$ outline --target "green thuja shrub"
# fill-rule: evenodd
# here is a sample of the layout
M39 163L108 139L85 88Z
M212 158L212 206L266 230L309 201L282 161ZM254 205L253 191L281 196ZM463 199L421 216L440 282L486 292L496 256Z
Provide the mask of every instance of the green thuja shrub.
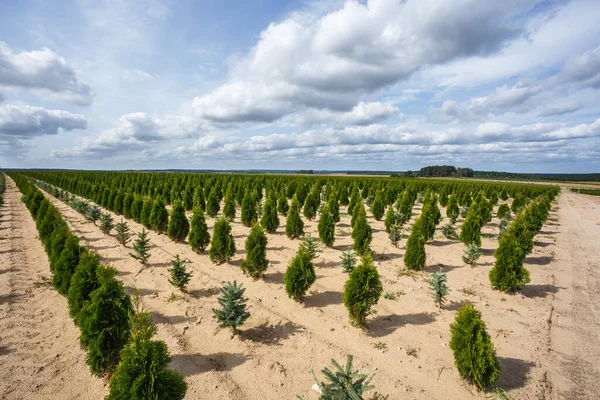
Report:
M135 253L130 253L130 256L139 261L144 266L147 264L150 257L150 240L148 237L148 232L146 232L144 228L142 231L137 234L137 238L134 240L133 249Z
M147 198L143 200L140 217L140 223L142 223L146 229L151 229L152 226L151 221L151 216L153 205L152 200L148 198Z
M477 263L477 261L481 255L481 250L479 246L475 243L470 243L466 248L462 257L463 262L467 264L471 265L471 267L475 267Z
M357 263L356 254L351 251L347 251L343 252L340 258L339 264L342 269L343 272L348 273L352 272Z
M200 207L195 207L193 211L191 223L191 228L188 239L190 245L193 250L198 253L204 251L210 242L210 235L205 219L203 211Z
M168 228L169 220L169 215L164 202L160 197L156 200L155 200L152 206L152 210L150 216L150 222L151 228L155 231L160 234L166 233Z
M305 217L310 220L313 220L315 217L320 204L320 193L315 186L306 198L304 204L303 212Z
M100 230L105 234L110 234L110 232L113 228L114 227L114 223L113 219L111 215L107 213L105 213L101 215L100 220Z
M353 355L348 355L346 367L342 367L336 360L332 359L335 368L335 372L327 368L323 368L322 372L325 376L328 382L319 381L316 377L313 370L310 370L321 391L320 400L362 400L364 393L374 388L370 383L374 375L370 377L357 371L353 371ZM374 400L382 399L380 395L376 393L369 399ZM299 395L298 399L303 400Z
M462 225L460 234L459 239L466 245L473 243L477 244L477 246L481 246L481 234L482 220L480 216L476 213L475 207L472 207L465 220Z
M446 274L442 272L442 268L440 271L432 273L431 278L427 281L430 286L434 300L438 307L441 308L449 291L447 284L446 286L447 278Z
M386 216L384 221L385 229L388 234L389 235L391 227L398 222L397 214L394 210L393 207L389 207L388 212L387 210Z
M276 203L274 197L268 196L264 206L263 213L262 217L260 221L261 226L269 233L275 233L280 224L279 218L277 214Z
M220 209L220 203L218 194L216 188L213 188L210 192L207 198L206 203L206 214L211 217L214 218L216 217Z
M308 253L305 249L301 247L288 266L284 276L285 290L289 297L297 301L301 301L302 298L306 293L310 287L316 280L316 276L314 266Z
M375 197L371 206L371 211L374 217L377 221L381 220L384 214L385 210L385 204L383 199L383 195L381 191L377 191Z
M236 251L235 242L231 233L231 227L229 221L225 218L222 217L216 221L213 229L213 233L211 242L211 246L209 250L209 256L212 262L216 264L221 264L229 261Z
M524 197L521 193L518 193L514 198L512 203L511 206L511 211L516 214L518 214L525 205L526 201Z
M237 328L243 324L248 319L250 315L246 308L247 299L243 297L245 290L241 284L239 286L235 280L233 283L229 282L225 286L220 289L222 295L217 299L222 309L213 309L214 316L219 323L219 327L231 327L235 335L238 331Z
M267 246L268 240L261 226L256 223L252 228L246 240L245 245L246 259L242 262L241 267L244 272L245 273L255 279L257 279L263 276L268 267L269 262L266 257Z
M130 324L128 316L132 311L131 299L124 291L122 283L115 278L116 269L100 266L97 270L97 275L100 286L90 294L90 300L86 302L80 312L80 326L81 330L80 343L87 352L86 361L94 375L101 376L113 372L120 360L120 352L128 341L130 333Z
M170 283L177 288L185 292L187 284L189 283L192 273L188 271L185 265L188 261L187 260L183 260L179 257L178 253L175 258L170 261L171 267L168 271L171 275Z
M359 213L355 221L352 232L352 237L354 241L353 249L357 252L358 255L363 256L371 253L370 244L372 240L372 230L368 222L364 213Z
M510 218L510 215L511 211L509 206L505 202L498 207L497 213L497 217L500 219L504 219L506 217Z
M241 211L241 221L243 225L247 227L251 227L258 219L258 215L257 204L255 199L253 195L246 191L243 198L242 202Z
M121 217L121 221L115 225L116 238L121 245L126 246L127 244L130 240L130 232L128 224Z
M126 219L130 219L132 217L131 212L131 208L133 201L133 195L130 193L128 193L124 196L123 201L123 210L122 214Z
M185 207L180 201L176 201L173 205L169 221L168 228L168 235L170 239L176 242L183 242L187 237L190 229L190 225L185 212Z
M286 216L288 212L289 208L288 202L284 192L282 191L278 199L277 204L277 210L281 215Z
M372 305L377 304L383 290L379 274L371 256L368 255L363 258L361 263L350 272L349 277L344 287L343 300L345 305L348 310L351 322L359 326L364 326L366 321L366 317L370 314Z
M460 211L459 208L457 199L456 195L453 195L449 200L447 205L446 212L446 216L451 220L453 225L455 223Z
M407 269L416 270L421 270L425 267L426 261L425 243L425 239L419 229L415 229L414 226L412 231L408 238L406 245L406 251L404 255L404 264Z
M288 238L295 239L300 237L304 235L304 224L301 218L299 213L300 207L299 203L296 197L294 197L287 215L286 222L286 235Z
M69 314L73 319L76 325L80 324L79 314L85 303L90 300L90 294L100 286L97 276L97 270L100 266L100 257L96 252L90 250L81 252L79 262L71 279L68 295Z
M136 222L141 222L141 214L143 206L143 201L139 196L135 196L132 202L130 210L131 214L131 218Z
M156 326L152 323L150 314L139 308L139 302L135 301L136 307L129 315L129 323L131 327L131 332L129 340L121 353L121 360L110 380L109 393L105 400L132 400L159 399L180 400L185 397L187 385L183 376L167 367L172 360L166 344L162 341L152 340L157 331Z
M500 371L500 366L496 356L494 347L490 337L486 330L486 326L481 317L481 313L471 304L466 304L458 310L454 323L450 325L451 334L450 347L453 351L456 367L461 377L474 384L478 390L484 390L497 382Z
M227 191L226 194L224 204L223 214L228 220L233 221L235 218L236 213L236 209L235 198L233 194L233 190L231 186L229 186Z
M326 205L323 209L319 220L318 227L318 231L319 237L324 244L328 247L332 247L335 241L335 222L332 214L329 209L329 205Z
M530 281L529 272L524 268L523 263L524 258L523 251L519 246L519 242L510 228L501 238L498 247L495 252L495 263L489 274L490 281L493 288L499 290L506 292L514 292L520 290L522 286Z
M53 273L55 269L65 245L66 241L71 234L67 226L62 224L54 230L49 241L49 249L48 254L50 261L50 268Z
M204 212L206 208L206 202L205 200L203 188L201 186L197 186L194 192L193 201L193 207L201 209Z
M79 245L79 239L73 235L69 235L66 240L59 259L55 264L52 282L53 287L60 293L64 295L67 295L70 285L71 278L79 262L79 255L81 251L81 247Z

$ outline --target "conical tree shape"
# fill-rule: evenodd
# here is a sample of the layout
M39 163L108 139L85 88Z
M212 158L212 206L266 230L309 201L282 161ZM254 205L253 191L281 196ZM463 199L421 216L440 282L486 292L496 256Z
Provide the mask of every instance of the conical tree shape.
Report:
M523 251L519 246L518 241L515 237L513 231L510 229L500 238L499 245L495 252L495 265L490 271L489 276L491 284L494 289L500 290L506 292L514 292L520 290L524 285L530 281L529 272L523 266Z
M348 354L346 367L343 367L334 359L331 360L336 370L332 372L329 368L325 368L321 371L329 382L318 381L312 370L311 371L317 384L321 391L320 400L340 399L341 400L360 400L367 397L363 397L364 392L374 389L370 382L374 375L369 377L365 374L361 374L358 370L353 370L353 356ZM368 397L373 400L378 400L382 397L375 392L375 396Z
M194 208L199 208L204 212L206 208L206 200L205 202L203 187L199 186L195 188L193 200Z
M393 208L393 207L390 206L386 214L386 217L384 223L386 231L386 233L390 234L390 228L399 221L397 219L396 213Z
M358 255L363 256L370 254L370 244L372 240L372 230L366 219L366 214L359 212L355 221L354 226L352 232L352 237L354 241L353 249L357 252Z
M150 229L151 229L152 226L151 221L151 217L153 205L151 199L144 199L141 213L140 222L143 224L145 228Z
M476 207L471 207L471 208L461 228L459 239L466 245L473 243L477 244L477 246L481 247L481 233L482 221L480 217L477 212Z
M286 220L286 237L293 239L298 238L304 235L304 224L301 218L299 213L300 209L299 203L296 197L294 197L291 204Z
M113 228L114 227L114 223L113 219L111 215L107 213L101 215L100 222L100 230L105 234L110 234L110 232Z
M301 248L296 255L291 261L287 268L286 272L284 276L285 290L289 297L297 301L301 301L302 298L316 279L316 275L312 261L306 250Z
M180 259L179 255L177 254L175 259L170 261L171 267L169 271L171 275L171 279L168 280L172 285L178 288L182 291L185 291L186 285L188 284L192 274L191 272L188 272L185 266L186 261Z
M206 205L206 214L213 218L216 217L220 209L220 205L219 198L215 187L209 194L207 198Z
M148 233L143 228L140 233L138 233L133 245L133 249L135 253L130 253L130 256L139 261L142 265L146 265L150 257L150 241L148 237Z
M245 245L246 259L242 262L241 267L244 272L255 279L262 277L267 268L269 263L266 257L267 246L268 240L261 226L255 224L252 228L246 240Z
M433 297L435 302L439 308L441 308L449 291L448 287L446 284L447 280L447 276L443 273L441 267L439 272L434 272L428 282L433 293Z
M235 253L236 249L234 240L231 231L231 227L229 221L223 217L215 222L209 253L209 256L212 262L216 264L221 264L225 262L228 262Z
M121 217L121 221L115 225L116 238L121 245L126 246L127 244L130 240L130 232L128 224Z
M384 214L385 208L382 192L378 190L371 206L371 211L374 217L377 221L381 220Z
M416 270L421 270L425 267L426 261L425 243L425 239L419 229L415 229L414 227L407 241L406 247L406 251L404 257L404 264L407 269Z
M279 219L276 208L275 199L269 196L266 201L264 206L263 213L260 223L263 228L269 233L275 233L279 225Z
M119 362L121 351L129 339L130 331L130 324L128 316L132 309L130 297L125 293L122 283L115 278L116 270L105 267L99 267L96 272L101 286L90 294L90 301L85 304L80 313L80 325L81 331L80 340L82 347L88 351L86 360L92 373L97 376L101 376L114 370Z
M185 212L185 207L180 201L176 201L173 206L172 209L168 227L168 235L170 239L176 242L183 242L187 237L190 229L190 225Z
M235 280L232 285L231 281L225 286L220 289L222 296L218 299L221 309L213 309L214 316L218 320L220 327L231 327L234 333L237 333L237 328L243 324L250 315L246 310L246 305L247 299L243 297L245 290L240 283L238 286Z
M340 212L339 203L337 198L335 194L331 194L328 201L326 206L328 207L330 213L331 213L334 223L336 223L340 222Z
M135 196L133 201L131 205L131 218L136 222L140 223L141 221L141 216L143 205L143 200L139 197Z
M206 248L210 242L210 236L207 225L205 220L203 210L199 207L195 207L193 211L191 225L191 230L189 234L188 240L192 249L196 252L203 252Z
M94 205L89 208L87 212L86 217L87 220L93 222L95 226L97 222L100 219L101 215L101 210L95 205Z
M79 256L81 249L79 245L79 239L70 234L65 243L64 248L61 253L60 258L55 266L52 280L52 284L57 291L63 295L67 295L69 289L71 277L75 270L79 262Z
M362 263L353 269L344 287L343 300L346 307L348 309L351 322L359 326L364 326L366 321L366 317L370 314L372 305L377 304L383 290L379 274L371 256L368 255L363 258Z
M510 216L510 208L505 202L498 207L497 213L497 217L500 219L504 219L506 216Z
M225 200L224 208L223 210L223 214L228 220L232 221L235 219L236 211L235 198L234 198L232 190L228 190L228 195L226 195Z
M157 399L182 400L186 395L187 385L183 376L167 367L172 359L166 345L163 341L150 340L156 333L156 328L151 319L150 314L142 310L137 309L129 315L131 330L131 337L121 353L121 361L110 381L110 390L106 400Z
M334 243L335 239L335 222L332 214L329 209L329 204L323 208L318 225L318 229L319 237L324 244L328 247L332 247Z
M133 201L133 195L130 193L128 193L124 196L123 201L123 216L127 219L131 218L131 208Z
M97 270L100 265L100 257L96 252L90 251L85 251L81 253L79 262L71 279L68 295L69 314L73 319L76 325L79 325L79 314L86 301L90 301L90 294L100 286L97 276Z
M150 220L151 228L160 234L167 232L169 220L169 215L164 202L160 197L156 200L155 200L152 206L152 210L150 216Z
M446 210L446 216L452 220L454 220L459 216L459 212L460 212L457 199L457 195L453 195L449 198Z
M305 200L303 211L304 215L307 219L312 220L315 218L320 202L320 194L315 186L308 195Z
M282 191L278 199L277 210L281 215L286 216L289 210L289 207L287 199L284 192Z
M53 231L50 240L50 250L48 253L50 260L50 268L53 273L56 267L56 266L60 259L61 254L64 248L65 244L67 240L71 234L68 227L63 225Z
M244 195L242 202L241 213L241 220L244 226L251 227L257 220L258 216L256 206L256 202L253 196L247 191Z
M461 377L472 383L480 390L484 390L497 382L499 376L500 368L491 339L486 330L486 326L481 318L481 314L472 304L468 303L459 309L455 318L455 322L450 326L451 332L450 348L452 349L457 369Z

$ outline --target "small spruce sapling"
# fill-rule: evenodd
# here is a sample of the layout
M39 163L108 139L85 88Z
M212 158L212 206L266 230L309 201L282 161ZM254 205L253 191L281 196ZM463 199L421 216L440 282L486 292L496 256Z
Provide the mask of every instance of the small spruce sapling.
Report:
M458 237L455 229L452 222L450 222L442 226L442 234L443 234L445 238L452 240L456 240Z
M247 299L243 297L245 290L241 283L239 286L235 280L233 283L229 282L225 286L220 289L222 296L217 299L222 309L213 309L214 316L218 321L220 327L231 327L234 334L238 333L237 328L243 324L248 319L250 315L246 310L246 305Z
M481 250L477 243L471 243L466 248L462 257L463 262L467 264L471 265L471 267L475 267L477 265L477 261L481 255Z
M101 218L101 212L99 208L95 205L92 205L88 210L87 212L86 219L93 222L96 226L96 222Z
M317 239L310 234L309 234L301 238L300 248L306 251L312 261L318 257L321 250Z
M133 249L136 253L130 253L130 256L137 260L144 266L147 264L150 257L150 241L148 237L148 232L146 232L144 228L142 231L137 234L136 240L134 240Z
M100 220L100 230L105 234L109 234L111 230L112 230L114 226L113 219L109 214L105 213L101 215Z
M349 250L344 252L343 252L340 258L339 264L342 269L343 273L348 273L352 272L352 271L356 265L357 261L356 254Z
M125 222L121 217L121 222L120 222L115 225L116 237L118 241L121 245L126 246L127 244L130 240L130 231L127 222Z
M442 272L442 268L440 271L432 273L431 278L426 282L428 282L433 293L433 297L435 302L440 309L445 301L446 296L449 292L449 288L446 284L447 280L446 274Z
M394 247L398 247L399 246L399 242L401 241L404 234L404 225L398 222L397 222L390 226L390 227L388 235L391 243Z
M192 273L188 271L185 265L189 260L183 260L179 257L178 253L175 258L170 261L171 267L169 271L171 275L171 279L168 280L172 285L184 292L186 291L186 287L190 280Z

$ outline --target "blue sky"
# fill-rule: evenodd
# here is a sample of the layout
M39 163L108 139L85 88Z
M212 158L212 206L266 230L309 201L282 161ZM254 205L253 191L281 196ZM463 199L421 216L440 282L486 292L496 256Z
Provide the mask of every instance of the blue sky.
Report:
M511 0L500 2L475 0L339 1L264 1L119 0L37 1L2 2L0 17L0 166L97 169L197 168L228 169L343 169L414 170L426 165L449 164L487 170L539 172L598 172L600 168L600 23L600 3L596 0L553 1Z

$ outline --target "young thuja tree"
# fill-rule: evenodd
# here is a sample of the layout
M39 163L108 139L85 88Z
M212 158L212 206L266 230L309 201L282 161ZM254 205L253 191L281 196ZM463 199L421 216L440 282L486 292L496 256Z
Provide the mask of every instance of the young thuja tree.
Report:
M255 224L252 228L246 240L245 245L246 259L242 262L241 267L243 271L254 279L258 279L263 276L268 267L269 262L266 257L268 239L260 225Z
M529 271L523 267L524 254L513 231L510 229L501 237L498 247L495 252L495 265L490 271L489 276L491 284L494 289L500 290L506 292L514 292L520 290L522 286L530 281Z
M250 227L258 220L257 209L256 205L257 205L256 201L253 195L248 191L246 191L243 198L241 208L241 221L245 227Z
M207 198L206 205L206 214L213 218L216 217L220 209L220 203L218 194L216 188L213 188L210 192Z
M191 223L191 228L188 239L189 243L191 247L196 253L203 252L206 248L210 242L210 235L205 219L203 211L200 207L195 207L193 211Z
M354 241L353 249L357 252L358 255L363 256L371 253L370 244L372 240L372 230L369 224L363 211L358 213L353 228L352 233L352 237Z
M173 205L169 222L168 227L168 235L170 239L176 242L183 242L187 237L190 229L190 225L185 212L185 207L182 202L176 201Z
M214 316L218 321L220 327L228 327L232 328L234 334L238 333L237 328L243 324L248 319L250 315L246 310L246 305L247 299L243 297L245 290L241 284L239 286L235 280L233 283L229 282L225 286L220 289L222 296L217 299L222 309L213 309Z
M70 286L71 278L79 262L79 256L82 248L79 245L79 240L76 236L69 234L65 242L63 249L60 254L60 257L54 267L52 281L53 286L60 294L67 295Z
M394 210L392 206L390 206L386 214L386 216L384 222L385 228L387 233L390 234L390 230L392 226L398 222L397 214Z
M232 221L235 219L236 211L235 196L234 198L232 186L230 185L227 190L225 197L224 207L223 210L223 214L228 220Z
M112 229L113 229L114 225L113 219L110 214L106 213L105 213L101 215L100 220L100 230L105 234L109 234Z
M190 280L192 273L188 271L185 264L190 261L181 259L177 253L175 258L170 261L171 267L169 271L171 275L171 279L168 280L172 285L184 292L186 291L186 287Z
M466 248L462 257L463 262L467 264L471 265L471 267L475 267L477 264L477 260L480 258L481 254L481 250L477 243L470 243Z
M476 245L481 246L481 237L482 219L477 213L475 207L472 207L465 220L462 225L460 234L459 239L466 245L473 243L478 244Z
M231 226L229 222L226 218L222 217L216 221L213 230L213 234L209 251L209 256L212 262L216 264L221 264L225 262L228 262L235 253L236 249L235 242L231 233Z
M96 205L92 205L88 210L87 212L86 219L93 222L96 226L96 222L100 219L101 215L101 211L100 210Z
M166 344L162 341L152 340L157 331L156 327L152 322L150 314L139 307L139 300L134 298L135 310L130 312L129 319L131 330L129 341L121 352L121 361L110 380L109 393L105 400L152 399L165 399L180 400L184 398L187 389L187 385L183 376L167 367L172 360Z
M288 212L289 208L288 202L284 192L282 191L278 199L277 204L277 210L281 215L286 216Z
M343 272L348 273L352 272L357 263L356 254L349 250L344 252L343 252L340 258L339 264L342 269Z
M332 359L332 362L335 368L335 372L325 367L322 372L328 382L319 381L311 368L311 372L318 386L321 391L320 400L347 400L359 400L363 399L363 394L368 391L375 388L370 383L375 374L369 377L365 374L353 370L353 356L348 354L346 366L342 367L336 360ZM374 400L382 399L380 395L376 393L369 399ZM297 396L299 400L304 400L299 396Z
M300 206L296 196L294 196L289 210L287 215L286 222L286 235L288 238L295 239L300 237L304 235L304 224L299 214Z
M328 247L332 247L335 241L335 222L332 214L329 208L329 202L323 209L320 217L318 225L318 229L319 237L324 244Z
M315 186L305 199L303 211L305 217L310 220L314 219L317 213L318 208L320 204L320 192Z
M120 352L127 342L130 334L130 323L127 317L132 310L131 298L124 291L122 283L115 278L116 269L101 266L97 270L97 275L100 286L90 294L90 301L86 302L80 313L80 326L81 330L80 341L83 348L87 350L86 361L90 367L92 373L98 377L113 372L120 360Z
M309 234L301 238L300 248L306 251L312 261L318 257L321 250L317 239L310 234Z
M490 337L486 330L486 326L481 317L481 313L471 304L467 303L458 310L454 323L450 325L451 334L450 347L453 351L456 367L461 377L474 384L478 390L483 390L496 383L498 379L500 371L500 366L496 356L494 347Z
M316 280L316 276L314 266L308 253L305 249L301 247L288 266L284 277L285 289L288 296L296 301L300 301L310 287Z
M97 270L100 266L100 258L97 252L89 250L81 252L79 262L71 278L70 285L67 298L68 298L69 313L76 325L79 325L79 314L84 305L90 298L90 294L100 286L97 276Z
M167 232L169 220L169 215L164 202L160 197L153 203L150 216L150 220L151 228L160 234Z
M426 261L425 243L425 239L419 229L416 229L417 224L416 222L412 231L408 238L406 246L406 251L404 255L404 263L406 268L413 270L421 270L425 267Z
M497 213L497 217L500 219L504 219L506 218L510 219L511 215L511 211L509 206L505 202L498 207Z
M140 223L142 223L146 229L151 229L152 226L150 217L152 212L152 207L153 205L151 199L147 198L143 200L140 216Z
M261 226L269 233L275 233L278 227L280 222L277 213L275 198L271 196L267 196L267 199L264 206L263 213L262 217L260 221Z
M370 314L372 305L377 304L383 290L379 274L371 256L368 255L363 258L361 263L350 272L349 277L344 287L343 300L345 305L348 310L351 322L361 327L365 325L366 317Z
M130 256L139 261L144 266L147 264L150 257L150 240L148 237L148 232L146 232L144 228L142 231L137 234L137 238L134 240L133 249L136 253L130 253Z
M446 239L456 240L458 237L456 231L451 222L448 223L442 226L442 233Z
M125 222L121 217L121 221L115 225L116 237L118 241L121 245L126 246L127 244L130 240L130 231L127 222Z
M385 204L383 199L383 195L380 189L376 193L375 197L371 206L371 211L374 217L377 221L381 220L384 214L385 208Z
M426 282L428 282L433 293L433 297L435 302L439 308L441 308L450 289L446 286L447 278L446 274L442 272L442 270L440 267L440 271L432 273L431 278Z

